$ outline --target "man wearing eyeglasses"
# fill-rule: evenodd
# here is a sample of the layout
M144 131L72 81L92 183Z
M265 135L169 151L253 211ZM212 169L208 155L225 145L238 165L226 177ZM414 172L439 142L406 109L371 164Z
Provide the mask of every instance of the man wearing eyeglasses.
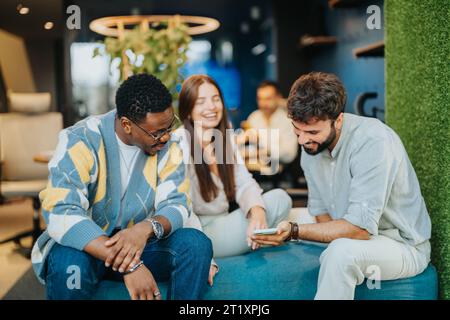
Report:
M48 299L89 299L94 298L98 283L105 278L124 281L132 299L149 300L162 298L156 281L170 281L167 297L171 299L199 299L206 287L212 252L211 242L203 233L195 229L181 228L190 214L189 184L178 142L171 134L177 122L170 93L160 81L151 75L140 74L128 78L119 88L116 95L116 109L104 115L90 117L61 132L56 152L49 164L49 185L40 195L44 217L48 226L34 246L32 256L33 267L40 281L46 284Z

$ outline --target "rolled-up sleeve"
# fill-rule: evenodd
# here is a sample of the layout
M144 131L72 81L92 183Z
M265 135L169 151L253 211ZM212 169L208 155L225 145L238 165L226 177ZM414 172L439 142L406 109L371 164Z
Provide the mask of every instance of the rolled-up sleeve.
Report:
M346 213L342 218L354 225L366 230L372 235L378 235L378 224L386 204L395 176L397 166L393 152L389 152L388 147L380 138L366 143L360 147L351 158L350 163L350 168L352 175L349 198L349 205Z

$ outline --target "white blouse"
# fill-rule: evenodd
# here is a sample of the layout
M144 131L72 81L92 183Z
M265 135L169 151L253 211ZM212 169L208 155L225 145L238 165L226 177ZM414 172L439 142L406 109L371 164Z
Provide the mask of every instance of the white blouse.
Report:
M209 202L207 202L202 198L198 178L195 171L194 161L191 156L190 145L186 135L186 130L183 126L172 133L180 138L180 146L183 153L183 160L186 165L190 180L190 193L192 202L193 212L198 215L216 215L228 213L229 207L229 203L221 179L215 174L211 172L212 178L218 189L218 194L216 198ZM262 190L259 185L254 179L247 169L239 153L235 151L236 159L234 166L234 173L236 190L235 199L242 212L247 215L250 209L255 206L259 206L266 209L262 197ZM232 148L236 151L235 144Z

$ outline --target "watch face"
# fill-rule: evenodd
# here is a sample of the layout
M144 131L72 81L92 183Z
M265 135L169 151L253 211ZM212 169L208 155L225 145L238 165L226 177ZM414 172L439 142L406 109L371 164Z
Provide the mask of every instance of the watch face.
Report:
M157 221L153 220L152 223L152 224L156 238L160 239L161 238L162 238L164 231L162 225Z

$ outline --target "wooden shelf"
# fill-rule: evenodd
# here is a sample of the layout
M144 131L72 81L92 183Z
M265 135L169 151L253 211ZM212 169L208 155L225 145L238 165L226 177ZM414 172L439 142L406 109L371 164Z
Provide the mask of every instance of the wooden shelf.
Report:
M353 54L355 58L366 57L384 57L384 40L377 42L371 44L364 47L356 48L353 50Z
M357 6L361 1L359 0L328 0L328 4L329 8L333 9L336 8L348 8Z
M305 35L300 38L300 48L323 46L336 44L337 42L337 38L333 36L313 36Z

